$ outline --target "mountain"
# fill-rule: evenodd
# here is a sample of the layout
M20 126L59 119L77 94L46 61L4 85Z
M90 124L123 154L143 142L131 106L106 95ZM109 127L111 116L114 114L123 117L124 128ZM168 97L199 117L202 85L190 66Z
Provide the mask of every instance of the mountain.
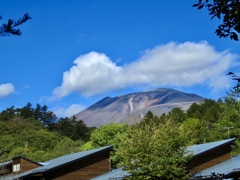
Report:
M87 126L91 127L95 126L98 127L104 124L108 124L112 122L121 123L129 121L129 117L144 116L149 110L153 112L153 114L160 116L163 113L168 113L172 109L179 106L183 110L187 110L192 103L202 101L204 98L195 94L187 93L171 89L163 88L159 88L157 89L144 92L140 92L132 93L121 96L110 98L112 97L106 97L82 111L75 115L78 120L82 120Z

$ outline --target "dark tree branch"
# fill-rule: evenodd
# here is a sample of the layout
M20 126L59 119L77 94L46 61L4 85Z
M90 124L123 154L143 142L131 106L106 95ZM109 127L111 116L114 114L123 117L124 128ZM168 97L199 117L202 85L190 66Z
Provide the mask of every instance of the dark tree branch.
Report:
M225 75L231 75L232 76L232 80L236 80L237 81L237 85L233 88L235 89L239 89L240 87L240 77L232 72L230 72L227 74Z
M220 38L225 37L223 38L231 37L229 38L236 41L240 40L238 38L238 33L240 33L240 4L239 0L212 0L212 3L209 3L209 0L198 0L198 3L194 4L193 7L197 7L198 10L203 8L203 6L207 8L212 19L216 17L219 19L222 19L223 22L217 28L215 32Z
M23 15L23 17L15 21L11 19L9 19L7 24L2 24L2 26L0 26L0 36L6 36L15 35L20 36L22 33L20 29L16 28L17 27L20 25L21 25L30 19L31 19L30 15L27 13ZM0 17L0 21L2 19L1 15Z

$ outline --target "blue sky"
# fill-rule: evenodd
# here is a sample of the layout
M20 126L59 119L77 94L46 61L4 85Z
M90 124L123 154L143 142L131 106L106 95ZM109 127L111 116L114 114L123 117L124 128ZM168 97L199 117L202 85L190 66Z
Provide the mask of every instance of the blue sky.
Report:
M206 10L199 11L191 6L197 1L161 0L162 1L153 0L144 1L134 0L50 0L33 1L29 0L1 0L0 5L0 14L3 18L0 23L5 23L9 18L17 19L27 12L33 18L19 28L23 31L22 37L0 37L0 46L1 50L0 57L1 68L0 75L0 111L10 107L23 107L29 102L34 106L38 103L46 105L60 117L69 116L80 111L107 96L113 97L136 91L144 91L160 87L171 88L200 95L207 98L217 99L226 95L226 91L233 85L232 79L224 74L230 71L239 72L239 62L239 43L231 40L218 38L214 32L220 22L219 20L211 20Z

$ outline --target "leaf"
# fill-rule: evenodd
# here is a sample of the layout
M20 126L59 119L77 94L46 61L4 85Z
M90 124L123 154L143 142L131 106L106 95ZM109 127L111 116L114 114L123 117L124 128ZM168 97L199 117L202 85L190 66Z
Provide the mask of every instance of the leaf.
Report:
M234 78L231 80L239 80L240 78Z
M198 9L198 10L203 8L205 6L203 4L199 6Z
M229 73L225 75L234 75L234 73L232 72L227 72Z
M193 4L192 8L193 7L196 7L200 5L201 4Z

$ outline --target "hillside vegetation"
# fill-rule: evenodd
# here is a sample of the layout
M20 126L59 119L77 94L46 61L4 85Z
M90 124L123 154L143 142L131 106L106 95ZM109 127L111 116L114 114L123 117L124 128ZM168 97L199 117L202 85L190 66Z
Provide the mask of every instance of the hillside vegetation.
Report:
M18 108L10 107L0 113L0 162L11 160L12 157L21 155L36 161L44 161L66 154L75 152L99 147L107 145L113 145L117 149L122 138L129 132L128 129L137 123L142 124L151 124L151 126L156 126L168 120L178 123L178 131L186 137L187 144L198 144L223 139L236 137L239 144L240 126L239 103L236 99L231 97L231 92L226 99L217 101L209 99L205 99L201 104L193 103L187 111L184 111L179 108L172 109L168 114L164 114L157 116L150 111L143 118L129 117L129 124L118 124L114 123L106 124L98 128L92 127L87 127L81 120L77 121L75 117L69 118L57 118L53 112L49 111L47 107L38 104L34 107L29 103L22 108ZM113 155L114 162L118 163L119 159ZM236 147L234 154L239 153Z
M54 113L48 110L47 106L41 106L38 103L34 109L31 104L29 103L22 108L16 108L12 107L8 108L0 113L0 161L7 161L12 159L12 157L21 155L29 158L36 161L44 161L66 154L74 152L81 151L81 147L85 142L89 140L91 132L94 128L90 128L85 125L82 121L77 121L73 118L62 118L58 119Z

